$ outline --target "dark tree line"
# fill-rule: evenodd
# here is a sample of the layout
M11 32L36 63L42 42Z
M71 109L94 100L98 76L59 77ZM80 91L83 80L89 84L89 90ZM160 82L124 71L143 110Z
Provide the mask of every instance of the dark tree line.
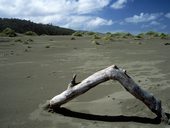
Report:
M63 28L56 26L50 25L52 24L47 24L35 23L30 21L18 19L12 19L4 18L0 18L0 31L4 30L6 28L10 28L14 30L16 31L14 32L20 33L24 33L28 31L32 31L38 34L39 35L45 34L50 35L70 35L75 32L75 31L71 29Z

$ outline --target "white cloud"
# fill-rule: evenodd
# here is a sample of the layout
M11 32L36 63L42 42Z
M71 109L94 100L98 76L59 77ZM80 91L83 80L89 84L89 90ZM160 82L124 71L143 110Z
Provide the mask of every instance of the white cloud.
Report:
M118 0L110 6L114 9L120 9L124 7L125 7L125 5L127 2L127 0Z
M38 23L52 23L52 24L71 28L78 29L83 29L96 28L100 26L106 25L110 25L112 24L112 20L103 19L103 18L95 16L95 13L102 10L104 7L108 6L111 0L9 0L0 0L0 15L3 17L27 19Z
M74 0L70 1L72 0L49 0L51 1L45 0L15 0L9 1L1 0L0 3L0 11L3 12L8 16L38 16L43 15L43 16L60 13L72 13L72 12L77 10L75 8L79 5L77 5L78 3Z
M154 25L155 26L160 25L160 23L156 21L152 21L150 24L150 25Z
M140 15L134 15L133 17L129 17L125 19L126 22L131 23L136 23L147 22L155 20L159 18L162 14L163 13L150 13L152 14L146 13L140 13Z
M101 10L105 7L110 3L110 0L79 0L77 3L77 13L84 14L97 11Z
M79 29L86 30L87 28L87 22L91 20L91 16L83 16L75 15L73 16L65 16L63 19L63 24L60 25L63 27L71 28L75 29Z
M2 12L9 16L29 15L33 16L34 15L40 15L59 14L80 14L86 14L101 10L110 3L110 0L49 0L51 1L47 0L14 0L8 1L4 0L0 0L0 10L1 14Z
M91 19L88 23L89 28L90 27L94 27L106 25L112 25L113 23L113 21L112 20L108 20L98 17L94 18L96 19Z
M166 16L164 17L170 18L170 13L168 13L164 15Z
M81 15L52 15L48 16L44 16L30 17L29 18L25 17L24 19L30 20L30 19L34 21L35 22L39 23L41 20L41 23L46 23L46 24L50 23L54 24L55 23L57 25L61 25L59 26L64 27L80 30L80 29L83 30L90 30L95 29L101 26L108 26L113 24L113 21L111 20L107 20L100 17L93 16ZM19 16L18 18L20 18Z
M97 28L101 26L105 26L112 25L113 23L113 21L111 20L107 20L100 17L86 16L71 16L73 17L68 17L66 20L70 21L68 22L64 25L63 26L63 27L67 27L76 29L80 29L81 28L83 30L89 30Z
M140 27L143 29L147 28L151 29L154 29L158 31L166 28L167 26L164 24L160 23L156 21L151 21L150 23L144 24Z
M163 29L167 28L167 25L163 25L162 24L161 29Z

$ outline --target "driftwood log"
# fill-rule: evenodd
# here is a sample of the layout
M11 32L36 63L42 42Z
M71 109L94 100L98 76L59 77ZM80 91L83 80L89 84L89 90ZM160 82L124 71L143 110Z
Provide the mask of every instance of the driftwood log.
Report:
M110 80L115 80L119 81L122 86L135 97L143 102L151 111L157 115L157 117L165 121L168 121L168 119L165 113L162 108L160 100L155 98L154 96L141 88L136 84L132 78L128 75L127 74L126 70L119 68L115 65L113 65L109 67L95 73L90 76L79 83L76 83L76 75L73 76L73 78L65 91L58 95L57 95L50 100L49 103L49 107L52 108L57 108L71 100L76 97L86 92L90 89L94 87L103 82Z

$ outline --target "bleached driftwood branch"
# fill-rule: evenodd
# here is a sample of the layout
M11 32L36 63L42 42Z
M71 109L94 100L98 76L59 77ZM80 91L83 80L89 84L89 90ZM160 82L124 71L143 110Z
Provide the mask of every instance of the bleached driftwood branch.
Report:
M135 83L131 77L127 75L126 70L119 68L115 65L112 65L112 66L97 72L93 74L79 83L76 83L76 75L74 75L72 80L65 91L58 95L57 95L50 100L49 104L50 108L55 108L59 107L64 104L76 97L86 92L90 89L94 87L103 82L110 80L115 80L119 81L122 86L129 92L138 99L142 101L148 108L160 118L164 120L167 120L166 114L164 112L161 105L161 101L157 99L151 94L147 92L141 88Z

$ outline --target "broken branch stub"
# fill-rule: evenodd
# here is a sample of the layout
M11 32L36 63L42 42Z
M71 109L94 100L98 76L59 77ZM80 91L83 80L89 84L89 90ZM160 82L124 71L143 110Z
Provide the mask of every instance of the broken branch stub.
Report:
M119 68L115 65L113 65L109 67L95 73L85 79L81 82L80 83L76 83L75 78L76 80L76 75L74 75L72 80L68 87L65 91L58 95L57 95L50 100L49 104L50 108L55 108L59 107L64 104L68 102L74 98L86 92L90 89L94 87L103 82L110 80L116 80L129 92L135 97L140 100L154 113L160 118L163 120L167 120L167 118L163 110L162 111L161 101L157 99L151 94L147 92L138 86L133 80L127 73L126 70Z

